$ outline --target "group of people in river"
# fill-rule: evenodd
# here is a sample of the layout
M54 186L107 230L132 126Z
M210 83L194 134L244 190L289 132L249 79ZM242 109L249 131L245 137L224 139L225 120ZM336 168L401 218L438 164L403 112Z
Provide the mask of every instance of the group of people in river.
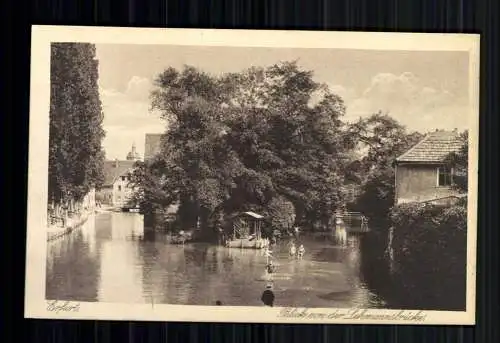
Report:
M305 253L305 248L303 244L300 244L297 249L297 246L294 241L292 241L290 242L289 251L289 255L298 259L302 259Z
M273 285L274 281L273 276L276 270L276 266L273 262L273 253L270 247L265 247L265 254L266 258L265 275L264 280L269 281L261 297L261 301L263 302L265 306L273 307L275 296L273 292ZM288 246L288 252L290 258L295 259L302 260L305 254L305 248L303 244L298 244L295 240L291 240Z
M262 294L260 299L265 306L273 307L275 299L275 295L273 291L274 287L274 280L273 276L276 271L276 265L273 261L274 257L273 252L271 247L276 246L281 235L275 230L267 236L268 242L264 249L264 254L266 258L266 262L264 276L261 280L266 281L266 286ZM290 233L291 239L287 246L288 254L291 259L302 260L306 252L305 245L299 242L299 228L295 226ZM217 301L215 305L221 306L223 302Z
M264 249L264 254L266 261L264 276L260 281L266 281L266 285L260 299L264 306L273 307L275 302L274 285L275 281L273 276L276 272L277 266L273 261L274 259L272 247L276 246L281 236L278 230L275 230L271 233L267 235L268 243ZM286 247L287 247L288 257L293 260L302 260L306 254L306 250L304 245L299 238L299 227L295 227L289 232L290 238L291 238ZM343 221L337 219L335 234L337 240L343 245L347 243L347 231ZM216 305L222 305L221 301L217 301Z
M295 241L291 241L288 246L288 248L289 256L294 259L302 260L305 254L305 248L303 244L299 244L297 248L297 244ZM264 253L266 257L267 264L266 265L266 273L269 274L273 274L275 268L273 262L273 253L269 246L267 248L266 246Z

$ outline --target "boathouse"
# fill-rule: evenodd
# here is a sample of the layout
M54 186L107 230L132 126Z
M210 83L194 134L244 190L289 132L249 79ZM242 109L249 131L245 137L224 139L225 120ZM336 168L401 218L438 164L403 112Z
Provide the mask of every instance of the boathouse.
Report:
M269 240L262 237L262 221L265 217L252 211L246 211L248 212L237 213L232 216L231 220L233 228L232 237L226 241L226 246L230 248L238 248L263 249L269 245Z
M462 141L459 135L456 131L436 131L426 135L423 139L410 149L395 160L395 204L414 202L428 202L436 204L448 205L454 202L464 195L459 192L451 187L457 171L452 167L446 164L445 160L448 155L453 152L458 152L462 145Z

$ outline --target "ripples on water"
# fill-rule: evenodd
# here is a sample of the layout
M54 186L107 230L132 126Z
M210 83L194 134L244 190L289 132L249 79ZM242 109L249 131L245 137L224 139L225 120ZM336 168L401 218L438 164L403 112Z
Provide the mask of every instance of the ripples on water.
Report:
M263 278L266 261L263 251L228 248L199 243L182 245L167 245L165 236L145 233L142 215L126 213L104 213L89 221L80 229L58 240L48 243L46 295L48 299L134 303L156 303L212 305L219 299L223 305L261 306L260 297L267 283ZM273 248L274 261L277 267L274 277L275 306L334 307L381 307L384 303L363 284L360 266L360 250L357 238L351 237L347 247L341 247L323 239L301 238L307 252L302 260L290 259L286 241Z

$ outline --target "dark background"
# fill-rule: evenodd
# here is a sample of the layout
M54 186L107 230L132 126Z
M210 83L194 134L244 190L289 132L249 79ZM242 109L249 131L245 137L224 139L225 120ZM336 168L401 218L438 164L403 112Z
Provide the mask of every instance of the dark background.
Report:
M3 226L4 261L3 285L8 288L3 300L5 315L2 342L166 342L170 341L193 342L351 342L407 342L465 342L492 343L500 341L497 326L499 322L498 256L499 242L497 165L499 97L498 79L500 58L498 50L499 32L499 1L419 0L370 0L308 1L280 0L249 1L235 0L219 1L201 0L154 1L142 0L59 0L17 1L3 0L2 23L8 26L1 31L7 35L7 44L0 55L6 58L7 65L2 70L7 76L7 85L2 88L5 99L1 108L6 110L2 118L6 120L3 150L7 175L4 190ZM24 320L23 315L24 306L25 238L28 138L30 41L30 28L33 24L160 27L189 28L288 29L481 33L481 118L478 244L477 305L477 323L476 327L333 325L272 325L117 322Z

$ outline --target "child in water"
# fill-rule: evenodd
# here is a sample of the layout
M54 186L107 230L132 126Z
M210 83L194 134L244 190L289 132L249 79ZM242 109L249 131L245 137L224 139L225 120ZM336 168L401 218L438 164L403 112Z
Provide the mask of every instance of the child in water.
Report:
M292 241L289 251L290 256L296 257L295 256L297 251L296 250L295 242L294 244Z
M265 271L265 279L269 281L272 281L272 274L274 273L275 269L275 267L272 261L273 260L269 260L266 266Z
M298 252L298 258L301 259L302 259L304 254L305 254L305 249L303 244L302 243L299 247Z
M274 273L275 269L275 267L272 261L269 261L269 262L266 267L266 270L268 274L270 274Z
M272 253L273 254L272 250L268 247L266 247L264 251L264 256L265 254L267 263L269 263L269 262L273 257Z
M268 247L266 247L264 251L266 257L271 258L272 258L272 250Z

